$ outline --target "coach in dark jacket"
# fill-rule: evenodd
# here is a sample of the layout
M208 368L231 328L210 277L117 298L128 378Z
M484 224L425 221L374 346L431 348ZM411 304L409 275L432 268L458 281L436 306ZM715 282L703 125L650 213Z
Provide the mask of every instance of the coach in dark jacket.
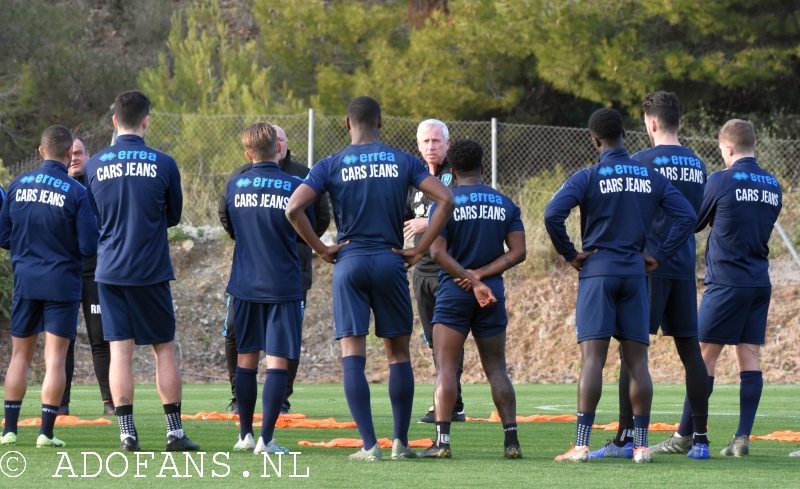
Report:
M231 403L231 412L236 411L235 388L235 377L237 358L236 344L232 326L232 310L228 307L223 335L226 339L225 346L227 365L234 398ZM298 237L297 252L301 265L303 285L303 304L305 309L307 291L312 287L312 249ZM317 235L322 237L330 223L330 212L328 200L326 194L321 194L314 203L315 229ZM219 203L218 212L220 221L224 229L230 234L231 230L225 216L228 182L253 168L253 163L247 163L233 171L223 188ZM287 174L304 179L308 174L310 170L307 166L291 160L291 154L288 149L284 149L279 161L280 169ZM289 360L287 388L282 413L288 413L290 408L289 398L293 392L293 384L298 369L299 361ZM274 126L278 134L279 141L283 142L283 148L287 148L287 140L285 131L278 126Z

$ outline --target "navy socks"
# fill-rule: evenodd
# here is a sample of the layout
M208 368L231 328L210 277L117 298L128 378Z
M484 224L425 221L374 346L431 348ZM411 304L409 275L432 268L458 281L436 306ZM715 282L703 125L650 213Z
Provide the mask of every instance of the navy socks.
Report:
M253 431L252 425L255 407L257 400L257 369L248 369L237 366L236 371L235 388L236 392L235 395L239 412L240 428L240 439L243 439L248 433L252 435ZM264 441L268 443L269 439Z
M575 446L587 446L588 447L595 418L595 413L585 413L577 412L578 417L576 431L576 439Z
M265 443L268 443L273 437L275 425L280 414L281 407L283 403L287 384L288 373L288 369L268 369L266 372L266 377L263 389L262 396L263 417L262 422L261 436Z
M408 446L408 433L412 412L414 392L414 377L412 368L410 362L389 364L389 378L388 389L391 402L394 424L394 432L393 439L399 439L404 446Z
M648 439L650 416L638 416L634 415L633 421L634 425L635 435L634 447L648 447Z
M348 405L363 442L363 449L370 450L377 442L371 412L369 385L364 372L367 358L353 355L342 358L344 390Z
M40 435L43 434L48 438L52 439L54 437L53 430L54 425L56 418L58 414L59 406L53 405L42 404L42 424L40 430Z
M691 410L687 396L684 403L683 411L679 427L676 433L680 436L691 436L699 427L694 427L694 419L693 421ZM708 376L708 394L709 398L713 391L715 376ZM697 433L706 433L706 426L702 426L702 430ZM705 418L707 421L707 414ZM702 421L698 421L702 424Z
M742 371L740 374L740 415L739 426L735 436L750 435L752 430L763 387L763 377L761 371Z
M5 425L2 434L5 435L10 432L16 434L18 422L22 404L22 400L16 401L4 400Z

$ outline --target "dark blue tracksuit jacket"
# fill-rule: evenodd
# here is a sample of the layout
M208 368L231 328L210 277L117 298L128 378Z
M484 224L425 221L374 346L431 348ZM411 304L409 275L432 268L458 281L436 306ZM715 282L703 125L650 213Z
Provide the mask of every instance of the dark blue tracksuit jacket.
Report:
M68 176L67 167L58 161L45 160L40 168L26 173L18 177L10 184L5 202L0 211L0 246L10 250L12 267L14 274L14 296L23 299L68 302L81 300L83 258L93 256L97 250L99 233L96 218L89 201L86 190L80 183Z
M285 215L286 203L303 180L282 172L278 164L273 162L259 162L246 172L228 182L225 214L231 237L236 241L230 278L226 292L238 299L253 302L276 303L303 300L303 287L300 263L296 249L297 233ZM305 212L311 223L315 222L312 206L308 206Z
M711 229L707 242L706 259L707 266L705 283L737 287L762 287L771 285L768 270L768 242L773 228L782 207L782 192L779 184L773 176L758 165L755 158L738 159L729 169L713 173L708 178L702 205L698 214L697 232L710 225Z
M172 157L145 145L143 138L133 135L122 135L117 138L116 144L92 156L86 165L85 174L90 200L95 209L100 223L101 233L95 278L98 283L128 286L140 286L151 285L175 279L169 253L167 229L180 223L183 201L178 167Z
M675 254L692 233L697 217L687 201L664 176L629 158L625 148L615 148L602 153L597 165L578 172L567 180L548 205L545 212L545 225L555 248L569 262L578 254L566 231L565 221L573 207L580 206L583 251L598 251L585 260L579 278L608 275L617 276L645 276L645 266L642 254L656 211L660 208L675 221L668 236L652 255L662 264Z
M698 213L702 202L707 174L706 166L701 159L686 147L675 145L660 145L634 154L631 158L664 175L677 190L685 197L696 213ZM696 244L694 234L692 234L673 257L665 263L660 263L659 267L649 275L655 277L684 280L695 280L696 266ZM667 237L673 222L660 208L656 213L645 248L645 254L654 254Z

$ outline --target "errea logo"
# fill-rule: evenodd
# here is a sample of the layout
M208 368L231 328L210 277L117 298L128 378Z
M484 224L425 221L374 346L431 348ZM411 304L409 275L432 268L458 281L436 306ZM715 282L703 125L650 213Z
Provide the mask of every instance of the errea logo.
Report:
M738 172L733 175L733 178L738 180L741 181L748 180L749 178L747 174L747 173L742 172Z
M614 171L611 167L607 166L603 166L605 167L601 167L598 171L598 173L604 176L608 176L614 173Z
M105 162L113 160L116 156L116 154L112 152L111 152L103 154L99 158L99 160Z
M241 188L244 187L250 186L252 182L248 177L247 179L246 177L241 179L236 182L237 187Z
M29 175L20 179L20 182L24 184L28 184L33 182L35 179L33 176Z
M656 165L664 165L670 162L671 161L669 157L663 156L659 156L654 159L653 162Z
M358 161L359 161L359 157L355 155L348 155L343 158L342 161L344 164L349 165Z
M469 198L465 195L458 195L460 196L455 196L455 203L458 205L464 204L468 202L469 200Z

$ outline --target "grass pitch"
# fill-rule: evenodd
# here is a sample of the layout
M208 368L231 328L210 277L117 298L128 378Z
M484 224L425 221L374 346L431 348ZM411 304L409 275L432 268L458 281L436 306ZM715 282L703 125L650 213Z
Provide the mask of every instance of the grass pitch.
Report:
M183 421L188 434L205 452L200 478L200 455L193 454L194 465L178 453L170 460L165 453L165 421L154 385L137 386L135 405L135 418L143 450L153 455L140 455L138 468L135 454L110 455L118 449L118 425L56 427L55 435L67 442L67 449L35 449L38 428L20 427L18 445L0 448L0 466L7 474L20 467L20 456L8 452L13 449L25 458L25 472L13 479L0 472L0 487L94 487L113 488L135 486L212 487L270 485L277 487L351 488L370 487L624 487L632 485L655 487L797 487L800 458L788 458L788 453L797 449L797 444L752 440L749 458L723 458L717 454L733 436L738 422L738 385L715 386L710 408L711 461L696 461L680 455L655 456L652 465L637 465L626 459L593 460L590 464L557 464L552 458L568 449L574 438L574 423L520 423L518 432L525 459L512 461L503 459L502 431L498 423L454 423L451 432L454 459L391 461L390 450L384 450L385 461L378 463L349 462L347 455L355 450L299 447L298 440L323 441L341 437L358 438L357 430L279 429L275 435L280 444L298 452L295 470L292 458L283 457L280 478L274 467L257 455L231 451L239 430L233 421ZM754 434L761 435L778 430L799 429L800 386L765 386ZM519 415L575 413L575 385L520 385L516 386ZM310 418L335 417L338 421L351 420L341 385L301 385L296 385L292 407ZM184 387L183 413L224 410L230 393L227 385L188 385ZM660 385L655 388L652 422L677 422L683 401L683 386ZM71 413L85 419L101 418L102 406L96 386L75 386L72 391ZM386 385L372 385L372 407L378 437L391 437L393 427ZM463 390L468 416L487 417L493 409L488 385L466 385ZM597 415L598 424L616 420L616 385L606 386ZM432 386L417 385L413 420L424 414L431 403ZM39 416L38 388L30 388L23 407L21 419ZM410 439L434 437L433 426L411 422ZM592 449L602 446L613 434L596 430L592 437ZM53 478L59 467L68 465L58 451L67 452L76 477L68 470L59 470L60 478ZM651 445L663 440L669 433L650 433ZM85 456L87 476L101 469L98 455L104 464L96 478L83 477ZM288 476L307 474L307 478Z

